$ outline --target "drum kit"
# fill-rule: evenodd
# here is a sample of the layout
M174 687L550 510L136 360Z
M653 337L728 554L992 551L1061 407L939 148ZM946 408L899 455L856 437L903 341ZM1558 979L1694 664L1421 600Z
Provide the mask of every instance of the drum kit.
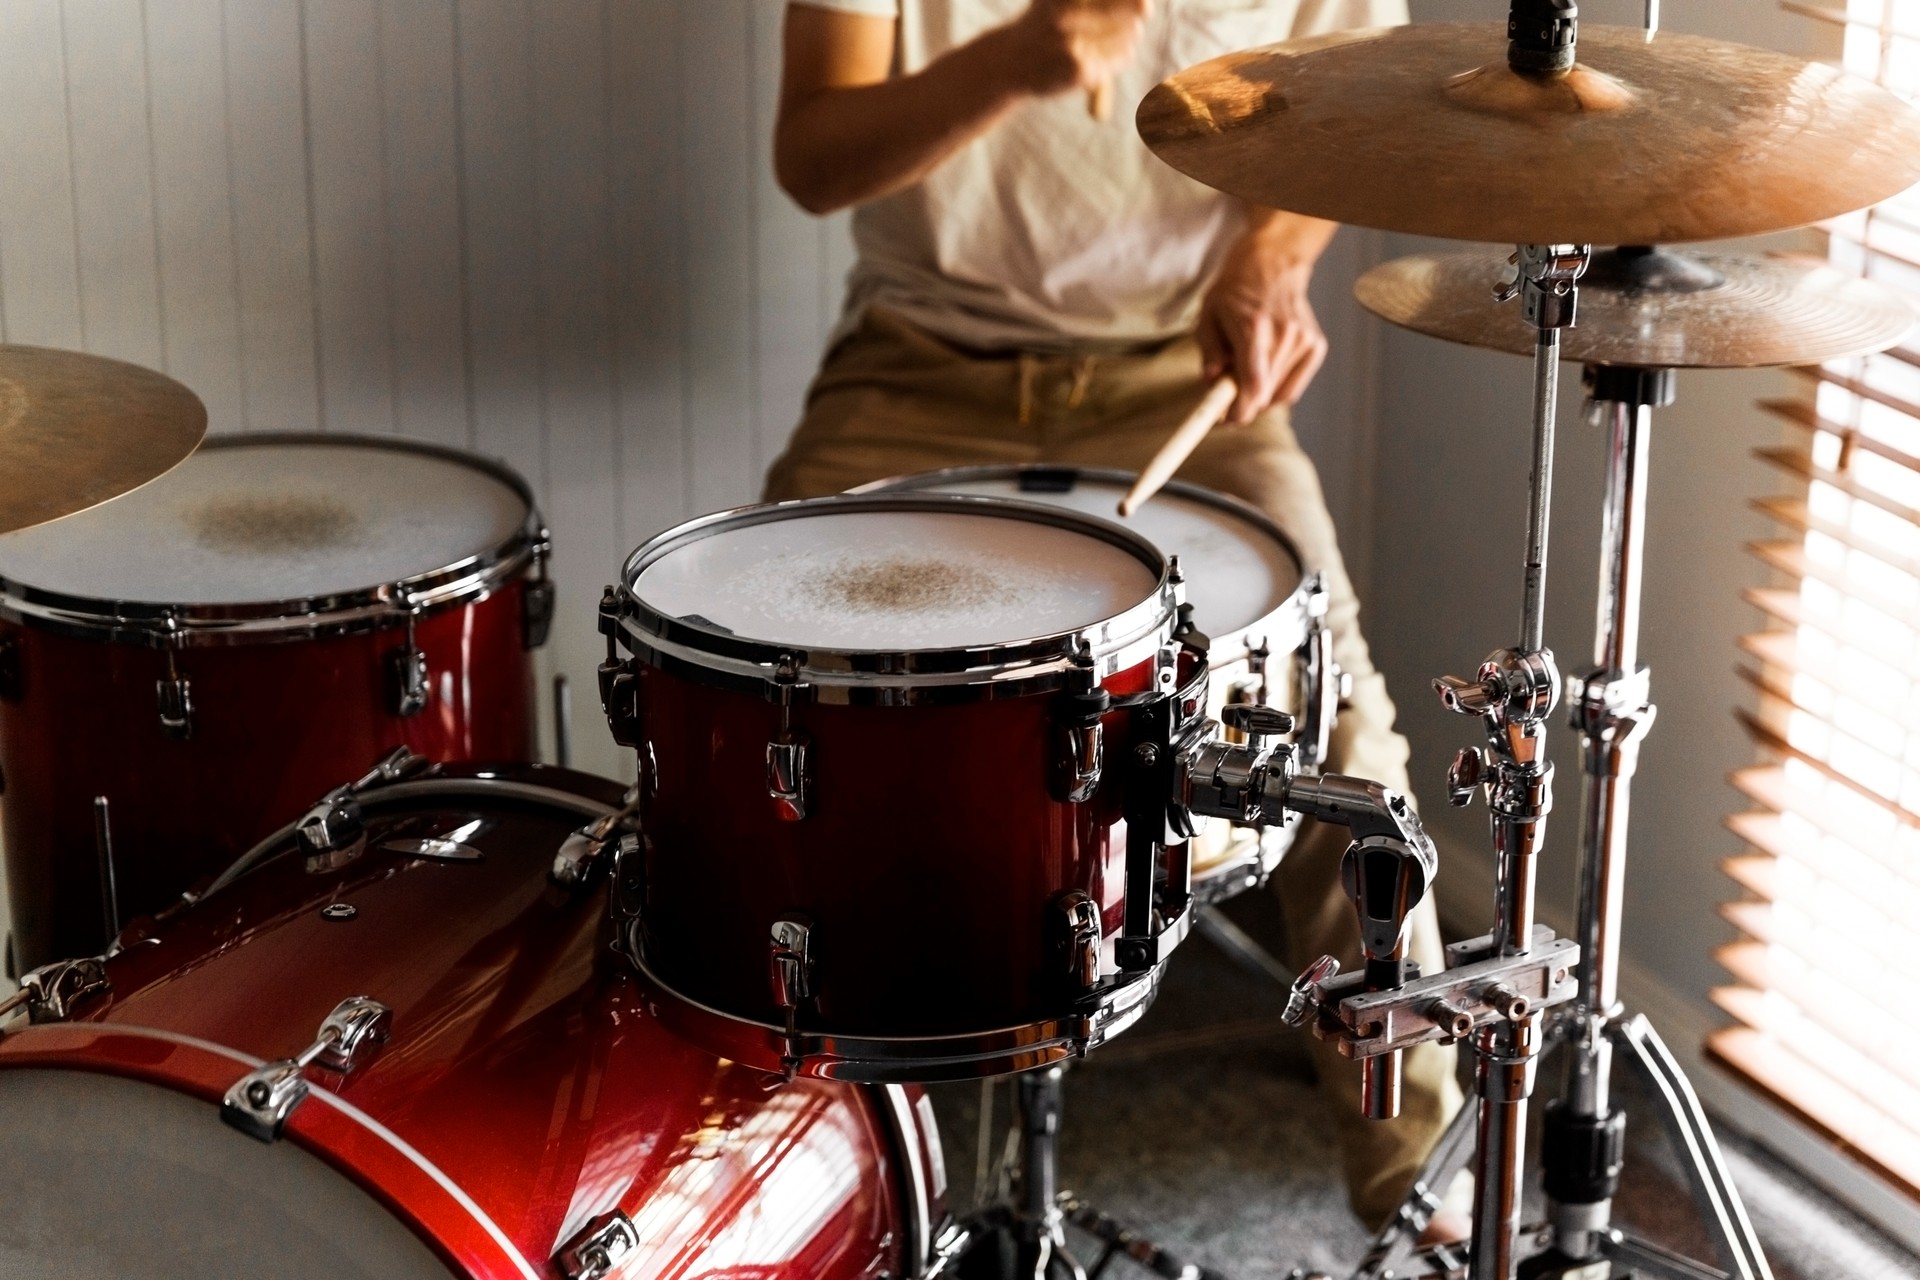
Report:
M1388 263L1360 281L1362 303L1407 329L1536 358L1522 634L1440 697L1486 731L1449 769L1449 798L1486 797L1499 871L1493 928L1425 975L1403 956L1408 915L1430 891L1439 859L1407 796L1325 770L1340 693L1322 582L1268 519L1233 500L1174 481L1124 523L1110 516L1134 476L1056 467L969 467L692 520L641 545L600 601L600 692L612 736L635 754L631 787L531 762L531 651L552 617L546 535L523 482L502 467L447 450L340 436L239 436L199 445L206 416L189 391L157 375L88 356L0 347L0 489L0 761L19 991L0 1005L0 1148L15 1176L0 1252L9 1274L893 1277L1085 1275L1065 1247L1066 1214L1161 1274L1200 1276L1057 1190L1060 1072L1143 1015L1172 953L1210 905L1266 880L1298 815L1341 826L1365 965L1314 964L1293 983L1288 1016L1363 1063L1367 1114L1397 1111L1400 1054L1430 1040L1472 1045L1477 1091L1356 1276L1768 1278L1768 1269L1692 1090L1653 1029L1617 999L1628 788L1654 709L1637 646L1651 412L1674 397L1673 369L1817 362L1894 346L1914 323L1904 302L1811 264L1650 247L1797 226L1870 204L1920 180L1920 117L1871 85L1771 54L1690 38L1579 28L1572 0L1514 0L1511 24L1359 32L1232 55L1173 77L1140 106L1141 133L1176 168L1255 202L1371 226L1520 246ZM1564 681L1542 632L1559 361L1587 365L1591 420L1610 436L1596 665ZM1611 1223L1627 1119L1610 1085L1615 1052L1649 1072L1694 1173L1718 1265L1663 1252ZM1018 1076L1025 1143L1016 1202L953 1218L927 1082ZM1584 748L1579 936L1563 940L1534 920L1534 877L1553 794L1545 731L1564 689ZM1550 1045L1568 1062L1542 1141L1549 1222L1519 1231L1528 1102ZM1450 1180L1471 1159L1476 1211L1466 1246L1418 1242Z

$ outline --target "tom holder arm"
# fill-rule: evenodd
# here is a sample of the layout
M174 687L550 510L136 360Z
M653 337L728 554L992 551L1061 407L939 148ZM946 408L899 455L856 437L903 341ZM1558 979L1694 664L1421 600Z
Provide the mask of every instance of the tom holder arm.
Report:
M1222 716L1249 740L1243 745L1208 739L1189 748L1182 764L1176 807L1193 816L1218 817L1249 825L1281 825L1297 814L1346 827L1353 838L1342 864L1342 880L1360 921L1365 967L1344 975L1329 957L1310 967L1296 986L1287 1019L1298 1026L1312 1020L1316 1036L1336 1044L1342 1055L1370 1064L1363 1085L1363 1111L1377 1119L1397 1115L1399 1054L1424 1042L1450 1042L1496 1022L1518 1020L1575 997L1578 947L1539 928L1525 954L1511 955L1494 933L1448 948L1446 971L1424 976L1404 955L1409 920L1437 877L1437 851L1405 795L1376 782L1337 775L1298 775L1290 746L1267 742L1293 728L1290 718L1264 707L1229 707Z

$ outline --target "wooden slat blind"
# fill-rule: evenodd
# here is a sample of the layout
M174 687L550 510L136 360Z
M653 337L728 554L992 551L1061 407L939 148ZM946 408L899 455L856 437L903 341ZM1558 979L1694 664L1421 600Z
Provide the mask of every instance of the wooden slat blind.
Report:
M1738 713L1765 761L1732 779L1751 807L1726 821L1747 849L1723 865L1742 895L1722 912L1742 937L1716 954L1733 979L1713 997L1736 1024L1712 1038L1713 1055L1852 1151L1873 1170L1920 1199L1920 982L1911 959L1920 952L1920 341L1903 350L1807 370L1807 398L1765 401L1760 407L1789 430L1783 445L1758 452L1782 477L1783 490L1754 500L1781 533L1748 549L1778 577L1777 585L1745 595L1765 616L1765 629L1741 642L1754 701ZM1920 0L1839 0L1784 7L1843 28L1846 66L1912 98L1920 87ZM1827 225L1832 264L1920 298L1920 197L1909 195Z

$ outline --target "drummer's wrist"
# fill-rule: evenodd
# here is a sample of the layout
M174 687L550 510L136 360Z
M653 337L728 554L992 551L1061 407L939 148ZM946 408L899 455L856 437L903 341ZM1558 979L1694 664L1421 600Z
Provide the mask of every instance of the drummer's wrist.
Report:
M1263 265L1276 274L1294 272L1310 274L1338 229L1338 224L1280 210L1249 208L1247 226L1238 248L1257 257Z
M968 63L968 68L989 95L1008 104L1027 99L1052 96L1071 87L1073 81L1069 67L1061 65L1058 59L1043 57L1017 18L1008 24L989 30L947 56Z

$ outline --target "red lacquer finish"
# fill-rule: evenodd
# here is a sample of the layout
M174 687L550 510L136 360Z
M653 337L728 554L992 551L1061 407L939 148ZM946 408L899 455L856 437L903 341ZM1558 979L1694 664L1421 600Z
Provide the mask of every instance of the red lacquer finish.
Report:
M379 757L400 744L438 761L522 761L534 748L533 669L522 620L524 581L511 581L484 598L430 612L416 624L416 643L428 660L430 695L424 711L404 718L390 711L387 655L406 641L402 627L312 639L188 648L176 653L177 673L191 681L194 730L185 741L166 737L159 721L156 685L166 674L166 656L159 650L0 622L0 640L17 645L19 698L0 702L1 803L16 960L23 968L100 949L102 928L93 798L109 798L122 919L155 911L296 816L330 788L361 774Z
M1124 832L1112 769L1090 803L1062 803L1052 789L1059 742L1055 695L1046 693L953 705L884 706L810 705L793 709L790 724L810 740L814 793L804 822L783 821L767 793L766 746L780 730L780 708L764 699L698 683L643 664L638 702L645 795L646 909L643 914L648 964L675 990L738 1016L779 1023L768 980L768 940L774 919L797 912L811 921L817 1027L851 1035L944 1035L1010 1026L1059 1014L1073 998L1056 901L1068 891L1084 891L1101 907L1106 973L1115 972L1112 946L1123 922ZM1115 695L1144 690L1154 665L1148 660L1102 682ZM1108 743L1126 742L1125 715L1116 711L1105 720Z
M552 1255L593 1219L616 1210L632 1220L642 1246L620 1277L746 1276L819 1280L901 1274L909 1241L907 1173L877 1091L805 1079L783 1084L676 1040L649 1015L609 945L604 892L559 890L543 874L563 838L585 820L579 809L428 784L370 811L368 851L342 870L311 876L291 852L156 927L108 964L113 991L81 1007L74 1022L27 1028L0 1040L0 1068L68 1067L151 1080L208 1101L207 1124L218 1125L218 1098L258 1060L288 1057L305 1047L338 1000L364 994L393 1009L392 1039L347 1076L311 1068L314 1093L294 1112L284 1134L341 1170L408 1222L461 1276L557 1277ZM459 831L481 861L440 862L390 851L383 842ZM617 786L564 771L522 767L511 778L615 805ZM328 921L319 908L344 901L357 909L351 921Z

